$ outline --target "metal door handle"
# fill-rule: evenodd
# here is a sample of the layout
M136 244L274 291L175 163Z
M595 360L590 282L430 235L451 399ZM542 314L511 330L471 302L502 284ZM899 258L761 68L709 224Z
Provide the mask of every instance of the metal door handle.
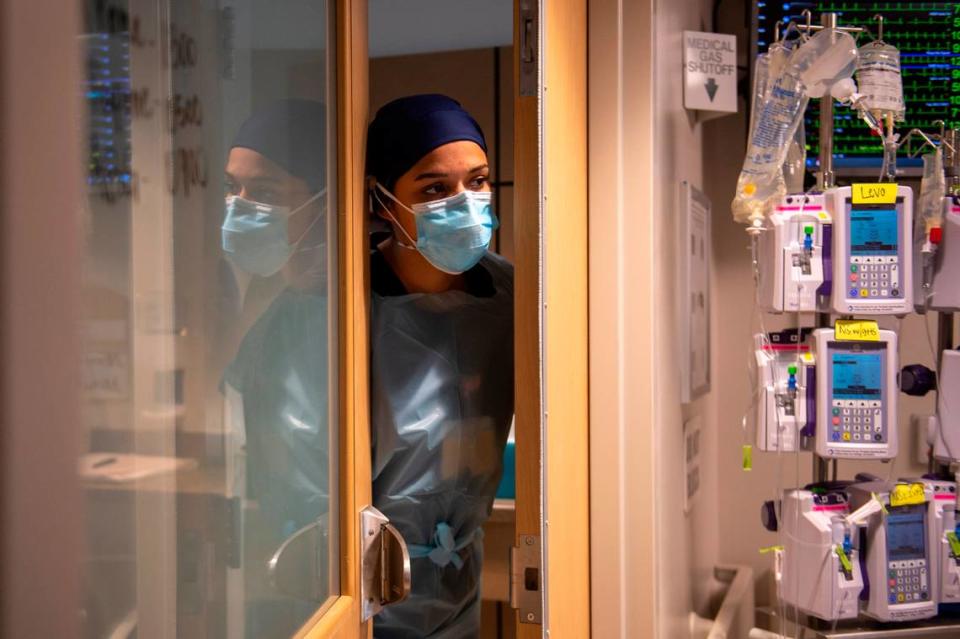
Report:
M411 587L411 573L409 552L402 536L383 513L369 505L361 513L362 555L362 574L361 593L363 605L363 621L368 620L386 606L401 602L409 595Z

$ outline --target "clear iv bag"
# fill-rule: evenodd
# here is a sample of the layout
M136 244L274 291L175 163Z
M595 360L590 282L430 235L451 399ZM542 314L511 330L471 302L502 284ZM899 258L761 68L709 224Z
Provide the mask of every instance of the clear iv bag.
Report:
M748 130L752 131L758 114L764 102L769 85L770 73L770 53L764 53L757 56L755 61L749 126Z
M767 52L758 55L754 67L754 76L749 126L748 130L753 130L755 121L764 104L772 84L771 79L779 76L782 72L790 53L789 45L781 41L771 44Z
M938 148L932 153L923 156L924 165L915 226L915 237L926 237L930 229L941 227L943 214L943 198L946 194L946 185L943 167L942 148Z
M791 53L783 70L773 81L751 129L748 147L732 207L735 221L744 223L759 224L776 201L786 194L782 168L789 144L795 135L809 98L823 96L832 84L853 74L856 61L857 49L853 38L845 33L830 29L823 29Z
M804 120L802 118L788 147L782 170L787 193L802 193L805 173L806 153L805 142L806 138Z
M879 41L875 41L865 45L859 49L857 69L857 79L860 93L864 96L866 107L880 119L886 119L889 115L896 121L904 121L905 112L899 50L893 46Z

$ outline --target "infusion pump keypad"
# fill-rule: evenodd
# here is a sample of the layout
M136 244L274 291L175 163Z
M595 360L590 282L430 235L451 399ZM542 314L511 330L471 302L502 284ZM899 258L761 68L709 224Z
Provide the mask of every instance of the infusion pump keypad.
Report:
M889 603L894 604L921 602L929 600L928 579L926 561L922 559L912 560L889 561L888 583Z
M900 302L904 301L903 257L905 248L901 239L901 229L905 222L903 218L904 200L898 197L897 203L888 205L851 205L851 199L846 198L846 245L843 253L847 267L845 287L847 299L868 303L877 302Z
M849 271L849 298L902 299L903 295L901 288L900 279L899 256L854 256L850 258Z
M885 443L885 438L882 402L878 400L844 400L834 399L832 403L831 420L831 439L836 442L858 442Z

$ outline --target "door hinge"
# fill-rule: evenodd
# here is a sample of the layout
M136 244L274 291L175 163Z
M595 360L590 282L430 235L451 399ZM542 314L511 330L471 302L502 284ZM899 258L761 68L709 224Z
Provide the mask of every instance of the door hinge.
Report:
M519 47L519 96L538 96L539 67L539 0L520 0Z
M542 624L542 592L541 541L539 536L527 535L521 535L519 539L519 546L511 548L510 561L510 607L517 609L520 623L535 624Z
M368 506L361 511L361 573L362 621L369 620L386 606L403 601L409 595L411 586L411 573L409 553L403 538L385 515L372 506Z

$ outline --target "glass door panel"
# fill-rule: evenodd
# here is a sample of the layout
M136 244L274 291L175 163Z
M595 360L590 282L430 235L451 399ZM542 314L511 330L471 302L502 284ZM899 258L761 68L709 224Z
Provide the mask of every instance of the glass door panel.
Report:
M79 463L87 515L83 618L85 637L289 637L340 593L338 474L339 374L338 267L336 113L332 7L326 0L85 0L85 29L80 39L87 66L82 90L87 106L87 196L83 209L86 237L83 283L84 452Z

